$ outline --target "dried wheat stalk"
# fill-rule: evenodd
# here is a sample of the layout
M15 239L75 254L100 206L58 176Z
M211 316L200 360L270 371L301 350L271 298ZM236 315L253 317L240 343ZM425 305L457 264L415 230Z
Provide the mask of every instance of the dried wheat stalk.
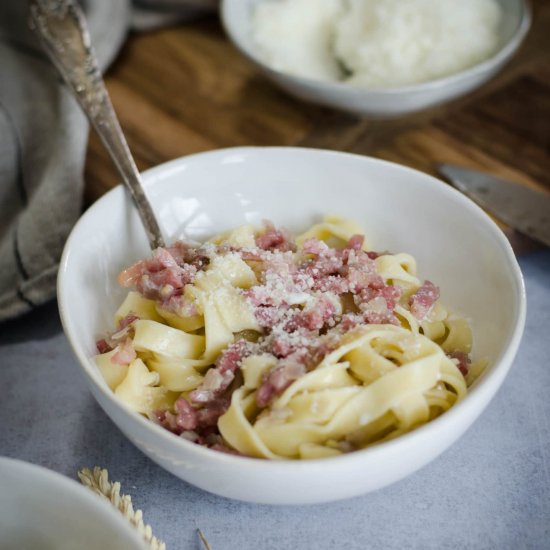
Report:
M166 550L165 544L154 536L150 525L146 525L143 521L143 514L141 510L134 511L130 495L121 495L120 492L121 487L119 482L111 483L108 478L108 471L99 467L95 467L92 471L86 467L78 472L78 476L83 485L87 487L100 496L108 500L115 508L121 512L151 548L153 550Z
M197 529L197 532L202 543L205 549L206 550L212 550L212 549L208 541L205 536L200 529Z

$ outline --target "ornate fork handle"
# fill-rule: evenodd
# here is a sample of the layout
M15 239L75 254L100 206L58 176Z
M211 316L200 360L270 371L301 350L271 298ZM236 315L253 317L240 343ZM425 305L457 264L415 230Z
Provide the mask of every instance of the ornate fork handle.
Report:
M82 108L100 137L117 168L134 201L139 213L152 249L165 244L153 211L144 191L140 176L113 108L93 51L84 15L78 5L72 0L30 0L30 25L39 38L47 54L73 92Z

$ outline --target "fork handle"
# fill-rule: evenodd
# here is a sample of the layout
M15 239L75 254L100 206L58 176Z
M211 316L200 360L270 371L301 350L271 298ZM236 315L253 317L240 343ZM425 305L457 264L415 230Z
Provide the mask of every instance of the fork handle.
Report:
M78 5L72 0L30 0L30 26L39 38L45 51L75 96L81 107L101 139L118 170L136 205L152 249L165 245L162 234L150 203L146 196L140 176L113 108L92 48L84 14Z

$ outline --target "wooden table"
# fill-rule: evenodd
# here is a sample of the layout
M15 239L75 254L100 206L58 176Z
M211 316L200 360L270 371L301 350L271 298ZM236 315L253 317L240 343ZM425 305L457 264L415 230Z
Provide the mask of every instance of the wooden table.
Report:
M520 51L502 73L477 91L448 104L395 120L373 121L314 106L289 97L260 75L250 63L240 55L227 39L217 19L213 17L149 33L130 36L119 57L106 76L107 84L131 149L141 170L180 156L221 147L244 145L289 145L327 148L384 158L434 174L434 163L449 162L483 170L526 185L550 189L550 1L532 0L534 19L532 28ZM93 201L118 182L119 178L96 136L91 135L86 170L86 201ZM538 245L504 227L517 252L524 252Z

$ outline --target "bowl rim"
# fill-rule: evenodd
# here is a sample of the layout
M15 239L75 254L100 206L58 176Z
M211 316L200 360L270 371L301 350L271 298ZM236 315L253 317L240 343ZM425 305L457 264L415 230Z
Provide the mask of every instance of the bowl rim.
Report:
M460 415L465 415L467 410L474 411L480 406L479 413L474 415L474 421L488 404L501 385L517 353L524 330L526 315L526 291L522 273L510 243L496 223L472 200L441 180L424 172L393 162L372 157L337 151L302 147L270 146L245 146L224 148L183 156L150 168L141 174L146 188L153 186L165 176L183 170L187 162L199 159L217 160L227 155L289 154L300 155L319 155L386 166L422 177L426 185L457 201L479 219L483 220L512 271L516 300L514 316L515 320L508 338L508 343L496 359L490 372L486 372L469 390L466 397L443 414L421 426L394 439L382 442L354 452L326 458L271 460L219 452L180 438L126 406L104 382L91 356L87 355L82 346L77 345L78 340L67 318L70 300L65 294L64 289L73 243L79 231L102 205L122 194L124 201L132 201L121 183L94 202L75 224L66 242L60 263L57 281L58 307L63 329L79 365L91 385L120 412L128 419L161 438L168 445L181 446L182 451L195 455L197 459L214 460L220 463L239 465L270 471L325 469L330 464L337 464L344 468L355 462L361 462L367 453L375 461L377 456L384 457L388 451L414 439L427 439L443 425L450 424Z
M324 81L292 74L274 68L265 63L255 52L247 47L245 40L232 24L232 19L229 15L229 5L238 0L221 0L220 13L222 24L226 33L239 51L254 64L275 77L295 82L303 86L322 89L328 92L335 92L353 95L353 94L388 95L413 94L426 91L437 90L460 83L461 81L481 75L506 62L519 48L531 27L533 15L529 0L519 0L522 13L515 30L510 39L488 58L472 66L458 72L439 78L419 83L400 86L373 88L358 86L353 86L341 81Z

